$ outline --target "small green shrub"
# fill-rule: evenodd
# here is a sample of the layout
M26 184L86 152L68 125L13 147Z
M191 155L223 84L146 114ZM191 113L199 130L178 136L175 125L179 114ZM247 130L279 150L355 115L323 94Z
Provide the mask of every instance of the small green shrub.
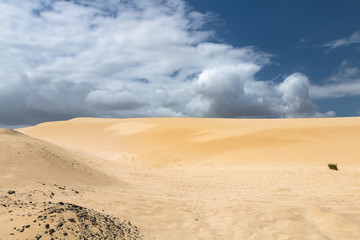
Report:
M335 170L338 171L338 169L337 164L328 164L329 169Z

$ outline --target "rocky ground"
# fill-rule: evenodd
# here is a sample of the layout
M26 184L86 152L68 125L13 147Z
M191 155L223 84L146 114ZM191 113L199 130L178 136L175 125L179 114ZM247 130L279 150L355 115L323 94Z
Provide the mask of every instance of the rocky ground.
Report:
M47 196L48 200L52 200L53 192L47 193L40 190L36 190L28 192L18 192L13 190L1 191L0 200L0 220L2 227L2 231L0 239L114 239L137 240L143 238L138 228L129 221L123 220L113 216L74 204L65 202L39 201L39 196ZM79 194L77 190L69 189L75 194ZM65 190L65 186L60 188Z

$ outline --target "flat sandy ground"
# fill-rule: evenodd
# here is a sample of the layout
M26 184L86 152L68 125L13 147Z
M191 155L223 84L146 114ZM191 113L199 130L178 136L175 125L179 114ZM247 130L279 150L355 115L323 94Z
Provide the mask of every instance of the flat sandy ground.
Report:
M57 221L37 220L51 206L59 208L58 202L80 205L96 216L103 225L108 227L106 215L132 224L125 225L133 232L125 239L205 239L327 239L360 240L360 118L238 120L224 119L158 118L150 119L103 119L80 118L67 121L43 123L37 126L18 130L24 134L2 130L0 134L0 197L0 239L31 239L42 234L42 239L48 239L52 236L65 239L65 231L69 234L66 239L79 238L84 229L69 223L72 211L55 216ZM65 222L64 226L55 226L53 236L46 232L45 221L55 225L60 221ZM337 163L339 171L328 170L327 163ZM15 194L9 194L7 190L14 190Z

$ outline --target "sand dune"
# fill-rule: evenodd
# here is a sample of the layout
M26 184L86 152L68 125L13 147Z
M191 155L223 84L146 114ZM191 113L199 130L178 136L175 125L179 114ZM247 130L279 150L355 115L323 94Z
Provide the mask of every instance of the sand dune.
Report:
M71 153L53 144L30 137L14 130L6 129L0 129L0 180L0 186L3 187L11 185L23 186L30 182L55 182L61 184L76 184L78 183L91 185L98 184L110 184L112 179L101 173L91 168L79 161L79 156L75 156Z
M304 119L248 120L216 119L180 119L101 119L79 118L68 121L60 122L44 123L32 128L28 128L21 131L32 136L48 140L62 146L71 147L93 153L116 158L120 156L132 158L144 164L163 166L164 165L179 163L192 166L240 166L245 164L286 165L294 165L294 164L323 166L330 162L338 163L343 166L360 166L360 118Z
M151 119L105 119L80 118L67 121L44 123L34 127L19 129L23 134L3 129L0 135L1 148L0 217L0 239L32 239L40 234L44 240L53 237L78 240L81 236L107 236L111 239L152 239L163 240L202 239L206 240L231 239L283 240L288 239L333 239L358 240L360 235L360 118L238 120L226 119L155 118ZM96 230L105 228L112 229L117 228L131 233L125 236L119 232ZM327 163L338 163L339 171L328 170ZM87 225L74 225L70 218ZM15 193L9 194L10 187ZM51 227L55 232L49 233Z
M96 189L100 189L113 186L121 186L121 182L114 179L99 171L88 166L83 158L75 155L62 148L48 142L30 137L14 130L6 129L0 129L0 239L89 239L93 238L102 239L106 238L113 239L125 239L129 240L142 239L136 226L129 225L128 221L121 220L115 217L68 202L74 202L81 203L83 193Z

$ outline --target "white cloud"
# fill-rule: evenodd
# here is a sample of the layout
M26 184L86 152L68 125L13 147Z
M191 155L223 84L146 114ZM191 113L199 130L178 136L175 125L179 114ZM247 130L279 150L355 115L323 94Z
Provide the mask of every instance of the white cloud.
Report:
M189 115L213 117L250 117L271 115L274 114L269 106L261 96L248 92L245 87L250 82L254 82L254 75L260 70L260 66L249 62L244 62L236 65L224 65L204 70L190 87L193 93L194 98L187 105L187 112Z
M285 104L283 111L292 117L301 116L307 116L305 115L314 116L317 112L317 108L309 99L309 91L310 83L307 77L300 73L295 73L285 79L283 83L280 84L278 88L282 95L282 99Z
M134 110L147 105L147 103L143 101L132 93L128 91L115 92L104 90L96 90L89 93L86 98L87 102L96 107L106 110L125 110L134 109Z
M351 64L349 61L345 60L340 65L337 70L333 75L329 77L328 81L324 85L312 86L310 92L311 99L316 99L337 98L348 97L360 95L360 68Z
M336 71L329 79L330 82L338 82L336 83L342 82L346 82L351 81L355 79L360 79L360 71L359 67L354 65L348 60L344 60L335 71Z
M348 45L353 44L360 43L360 31L352 33L349 37L348 37L335 40L336 41L329 42L323 45L323 47L329 47L332 49L339 47Z
M335 98L339 98L353 96L358 96L360 92L360 79L356 80L355 80L347 82L335 84L330 84L319 86L312 86L310 93L311 95L311 99L318 99Z
M44 121L82 116L131 117L177 116L224 117L283 117L316 116L322 115L309 98L326 93L323 87L312 86L306 76L296 73L286 78L280 85L270 81L260 81L254 76L265 66L270 63L271 56L250 47L237 48L227 44L214 42L215 32L203 29L210 16L192 10L181 0L145 0L63 1L37 0L31 1L9 0L0 0L0 111L0 125L32 124Z

